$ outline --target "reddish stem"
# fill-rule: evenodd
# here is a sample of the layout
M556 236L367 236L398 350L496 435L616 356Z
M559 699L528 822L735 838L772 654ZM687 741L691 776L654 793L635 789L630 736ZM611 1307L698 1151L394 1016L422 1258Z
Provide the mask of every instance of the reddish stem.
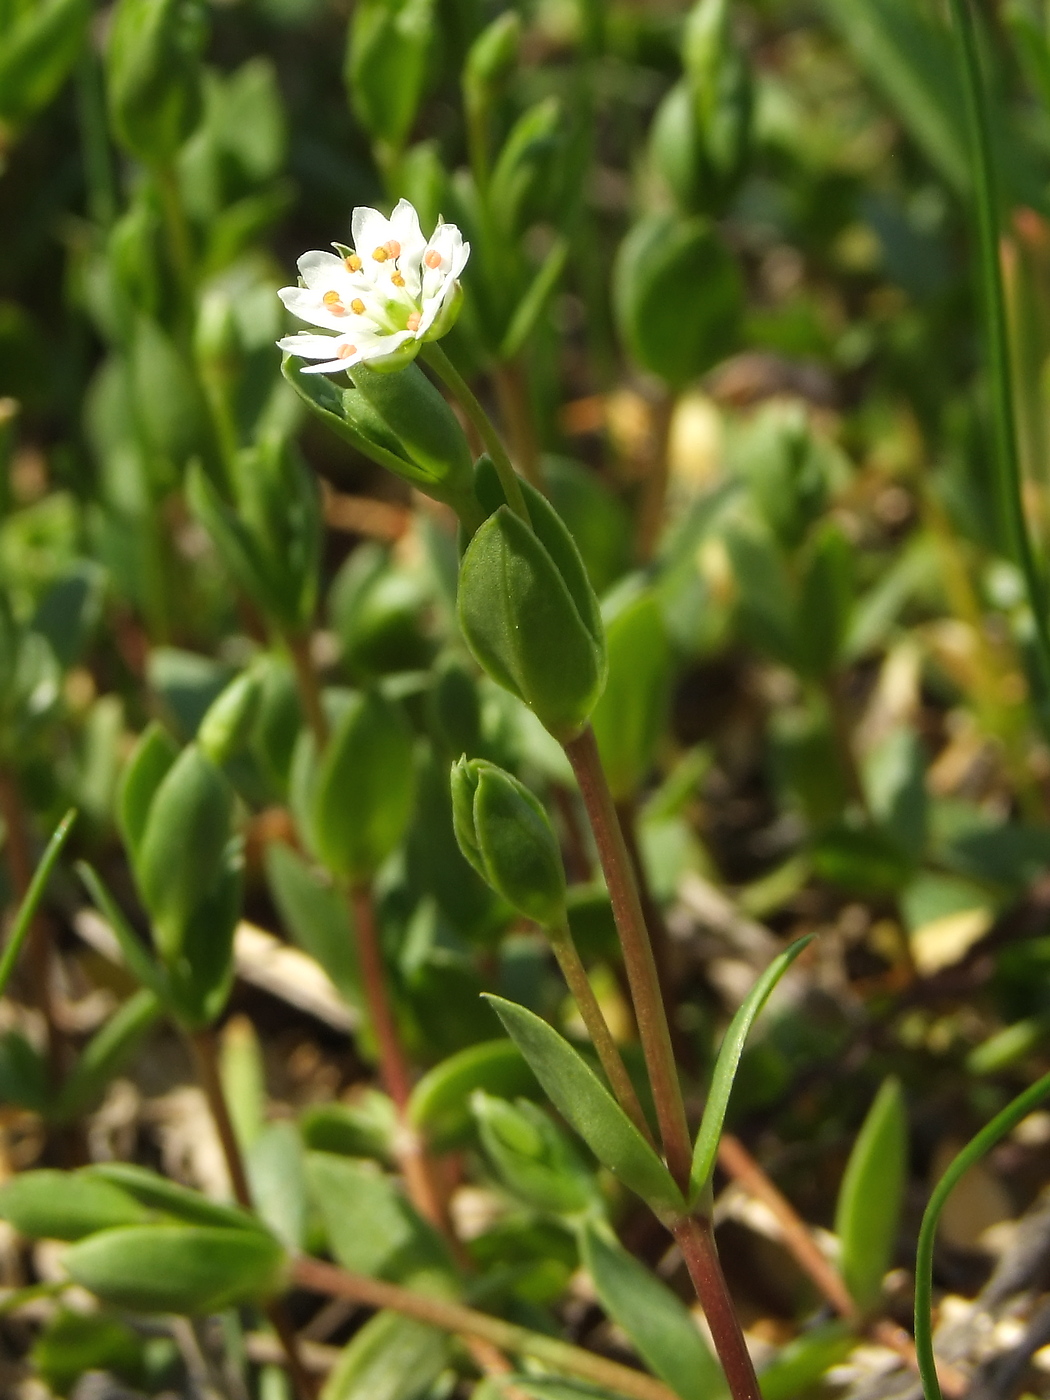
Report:
M695 1217L682 1217L673 1224L672 1231L681 1251L709 1327L734 1400L761 1400L761 1393L752 1361L727 1287L709 1222Z

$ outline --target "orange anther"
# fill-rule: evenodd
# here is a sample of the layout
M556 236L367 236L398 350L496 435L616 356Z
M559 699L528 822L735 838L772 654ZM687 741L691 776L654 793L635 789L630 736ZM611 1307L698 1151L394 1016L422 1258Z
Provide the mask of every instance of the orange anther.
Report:
M338 349L337 356L340 360L351 358L356 352L356 347L352 345L344 343Z
M390 257L395 259L401 254L401 246L398 241L391 239L384 246L385 250Z
M359 271L363 267L362 259L355 253L351 253L345 257L344 262L347 269L351 272Z
M391 276L391 283L399 288L405 286L405 280L403 276L399 271L394 271Z
M426 266L432 270L435 270L441 266L443 260L441 254L435 249L429 249L425 255L424 260Z
M373 250L372 256L373 260L382 263L386 261L389 255L385 247L378 247Z
M360 315L365 311L365 303L359 298L354 298L350 304L350 308L355 314Z
M421 320L421 313L414 312L409 315L407 322L407 329L412 332L416 332L419 328Z

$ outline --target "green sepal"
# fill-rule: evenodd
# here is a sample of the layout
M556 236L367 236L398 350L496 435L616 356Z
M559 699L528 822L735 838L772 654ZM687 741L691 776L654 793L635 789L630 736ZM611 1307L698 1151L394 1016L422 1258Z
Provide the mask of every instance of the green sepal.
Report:
M558 1111L581 1136L597 1158L656 1211L679 1213L686 1205L668 1170L587 1064L551 1026L525 1008L496 996L485 995Z

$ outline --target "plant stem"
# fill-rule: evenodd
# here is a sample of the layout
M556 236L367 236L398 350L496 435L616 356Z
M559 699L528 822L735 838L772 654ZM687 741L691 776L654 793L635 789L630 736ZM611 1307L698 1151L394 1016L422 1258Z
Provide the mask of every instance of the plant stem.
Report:
M254 1212L254 1205L242 1155L221 1082L216 1034L210 1026L190 1033L189 1040L199 1081L219 1137L235 1200L245 1211Z
M649 1075L668 1169L683 1191L688 1191L692 1150L679 1081L653 953L640 902L637 885L592 728L588 725L579 736L563 745L576 776L594 834L620 938L642 1046Z
M248 1177L226 1098L222 1087L216 1033L210 1026L188 1034L188 1038L201 1086L218 1134L235 1199L245 1212L255 1213ZM280 1302L267 1305L266 1314L279 1340L286 1359L286 1365L296 1392L302 1400L314 1400L318 1389L300 1354L297 1339Z
M457 1244L449 1221L446 1203L421 1139L406 1118L412 1084L408 1060L403 1048L388 990L387 977L380 946L371 885L358 883L351 888L350 901L366 1002L378 1046L380 1074L386 1091L396 1106L400 1120L397 1151L410 1196L417 1209L441 1232L453 1247Z
M709 1221L691 1217L681 1217L672 1228L709 1327L734 1400L762 1400L754 1368L723 1274Z
M638 1097L567 926L561 929L553 928L548 931L551 946L566 983L576 1003L602 1067L619 1104L648 1142L653 1145L652 1135Z
M329 727L323 705L321 689L310 651L310 638L308 633L286 636L286 642L295 672L298 691L305 718L313 734L319 755L324 751L329 735Z
M420 355L444 383L460 404L469 421L474 425L492 459L509 506L524 522L529 523L529 516L517 475L500 437L478 399L437 342L427 342Z
M673 1015L675 1007L674 987L671 972L668 933L662 912L652 892L637 835L637 809L633 799L616 803L616 811L638 888L643 917L650 936L664 1007ZM672 1025L672 1045L676 1044Z
M637 1400L674 1400L673 1391L654 1378L560 1340L459 1304L344 1270L311 1258L301 1258L293 1264L292 1279L298 1286L327 1295L342 1297L379 1309L387 1308L451 1333L480 1339L507 1351L545 1363L552 1368Z
M512 361L497 365L493 373L501 414L514 450L514 455L523 476L537 490L543 491L543 482L524 366L519 358Z
M194 308L194 286L195 280L192 241L182 202L177 173L173 166L160 166L154 172L163 210L173 265L179 286L183 317L192 317ZM187 319L185 323L186 330L191 322Z
M75 810L70 810L56 829L26 889L22 892L19 908L0 959L0 996L3 995L18 958L21 948L32 929L37 908L51 874L71 829L76 816Z
M1035 558L1024 510L1012 381L1012 369L1005 298L999 254L999 195L991 139L987 97L981 71L976 27L969 0L950 0L973 148L974 201L979 250L979 265L992 396L996 463L995 485L1001 523L1006 527L1008 550L1022 575L1033 625L1036 679L1038 683L1036 711L1044 733L1050 736L1050 633L1047 622L1045 581Z
M955 1157L935 1187L923 1216L917 1244L914 1301L914 1327L916 1356L926 1400L943 1400L932 1343L932 1269L937 1227L942 1209L955 1186L970 1168L1050 1094L1050 1074L1046 1074L1019 1095L988 1123Z

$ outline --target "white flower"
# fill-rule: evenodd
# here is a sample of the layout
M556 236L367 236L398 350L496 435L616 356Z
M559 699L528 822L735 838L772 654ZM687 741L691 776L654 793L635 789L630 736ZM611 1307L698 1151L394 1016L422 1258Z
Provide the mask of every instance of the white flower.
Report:
M458 313L461 292L458 280L471 251L455 224L439 223L429 241L423 238L416 209L402 198L389 219L372 208L357 207L350 221L355 248L333 243L339 255L320 251L307 252L299 259L300 285L281 289L278 294L288 310L301 319L334 335L302 331L278 341L281 350L319 363L303 366L303 372L319 373L345 370L363 361L380 370L398 369L415 357L423 341L439 338L450 328Z

